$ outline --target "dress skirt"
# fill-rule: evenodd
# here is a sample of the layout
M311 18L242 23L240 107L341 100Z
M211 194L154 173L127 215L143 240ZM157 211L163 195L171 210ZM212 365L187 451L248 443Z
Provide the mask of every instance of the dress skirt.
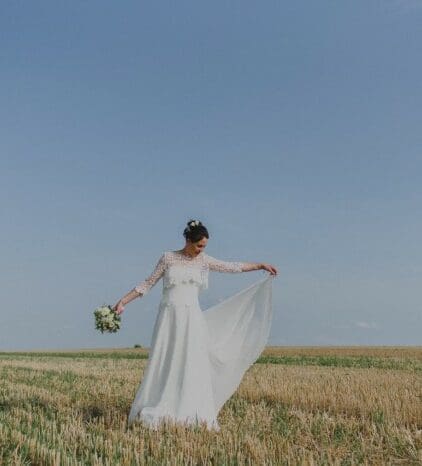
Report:
M272 275L270 275L202 312L199 304L197 287L191 283L182 283L168 289L163 293L153 331L149 359L129 413L128 423L141 422L155 429L163 422L190 425L204 425L209 429L221 430L216 417L223 405L237 389L248 367L256 361L267 343L272 319Z

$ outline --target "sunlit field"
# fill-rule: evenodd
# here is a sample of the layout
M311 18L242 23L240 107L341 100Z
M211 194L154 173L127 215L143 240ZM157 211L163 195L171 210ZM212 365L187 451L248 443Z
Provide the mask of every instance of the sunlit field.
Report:
M0 465L160 465L164 464L261 465L269 464L340 465L366 464L371 465L422 465L422 347L267 347L257 362L249 368L235 394L228 400L219 414L220 432L208 432L204 426L187 428L182 426L164 425L156 432L141 424L127 427L127 415L147 362L148 349L121 349L0 353Z

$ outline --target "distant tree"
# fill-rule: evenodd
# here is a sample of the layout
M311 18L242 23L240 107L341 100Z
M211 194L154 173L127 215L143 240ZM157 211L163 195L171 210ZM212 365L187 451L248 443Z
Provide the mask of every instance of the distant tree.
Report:
M134 348L142 348L142 345L138 344L136 344L135 343Z

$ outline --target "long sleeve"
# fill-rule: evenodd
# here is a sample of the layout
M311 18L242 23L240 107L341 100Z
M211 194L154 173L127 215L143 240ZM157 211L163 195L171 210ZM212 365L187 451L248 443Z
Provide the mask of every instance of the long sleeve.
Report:
M144 295L152 288L163 275L165 270L166 263L165 258L165 254L162 254L157 263L153 271L150 276L140 283L134 287L137 292Z
M225 272L234 273L243 272L243 266L247 263L238 261L236 262L230 262L217 259L211 256L205 254L205 261L210 271Z

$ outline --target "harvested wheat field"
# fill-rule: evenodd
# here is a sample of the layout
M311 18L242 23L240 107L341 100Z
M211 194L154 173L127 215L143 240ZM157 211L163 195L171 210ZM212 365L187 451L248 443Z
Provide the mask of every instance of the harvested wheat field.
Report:
M352 465L357 464L380 465L422 465L422 347L267 347L257 362L249 368L238 389L219 413L221 432L209 432L204 428L187 428L164 425L157 431L151 431L141 425L127 426L127 414L147 361L148 353L145 349L134 349L26 352L0 353L1 385L0 408L0 463L7 465L212 465Z

